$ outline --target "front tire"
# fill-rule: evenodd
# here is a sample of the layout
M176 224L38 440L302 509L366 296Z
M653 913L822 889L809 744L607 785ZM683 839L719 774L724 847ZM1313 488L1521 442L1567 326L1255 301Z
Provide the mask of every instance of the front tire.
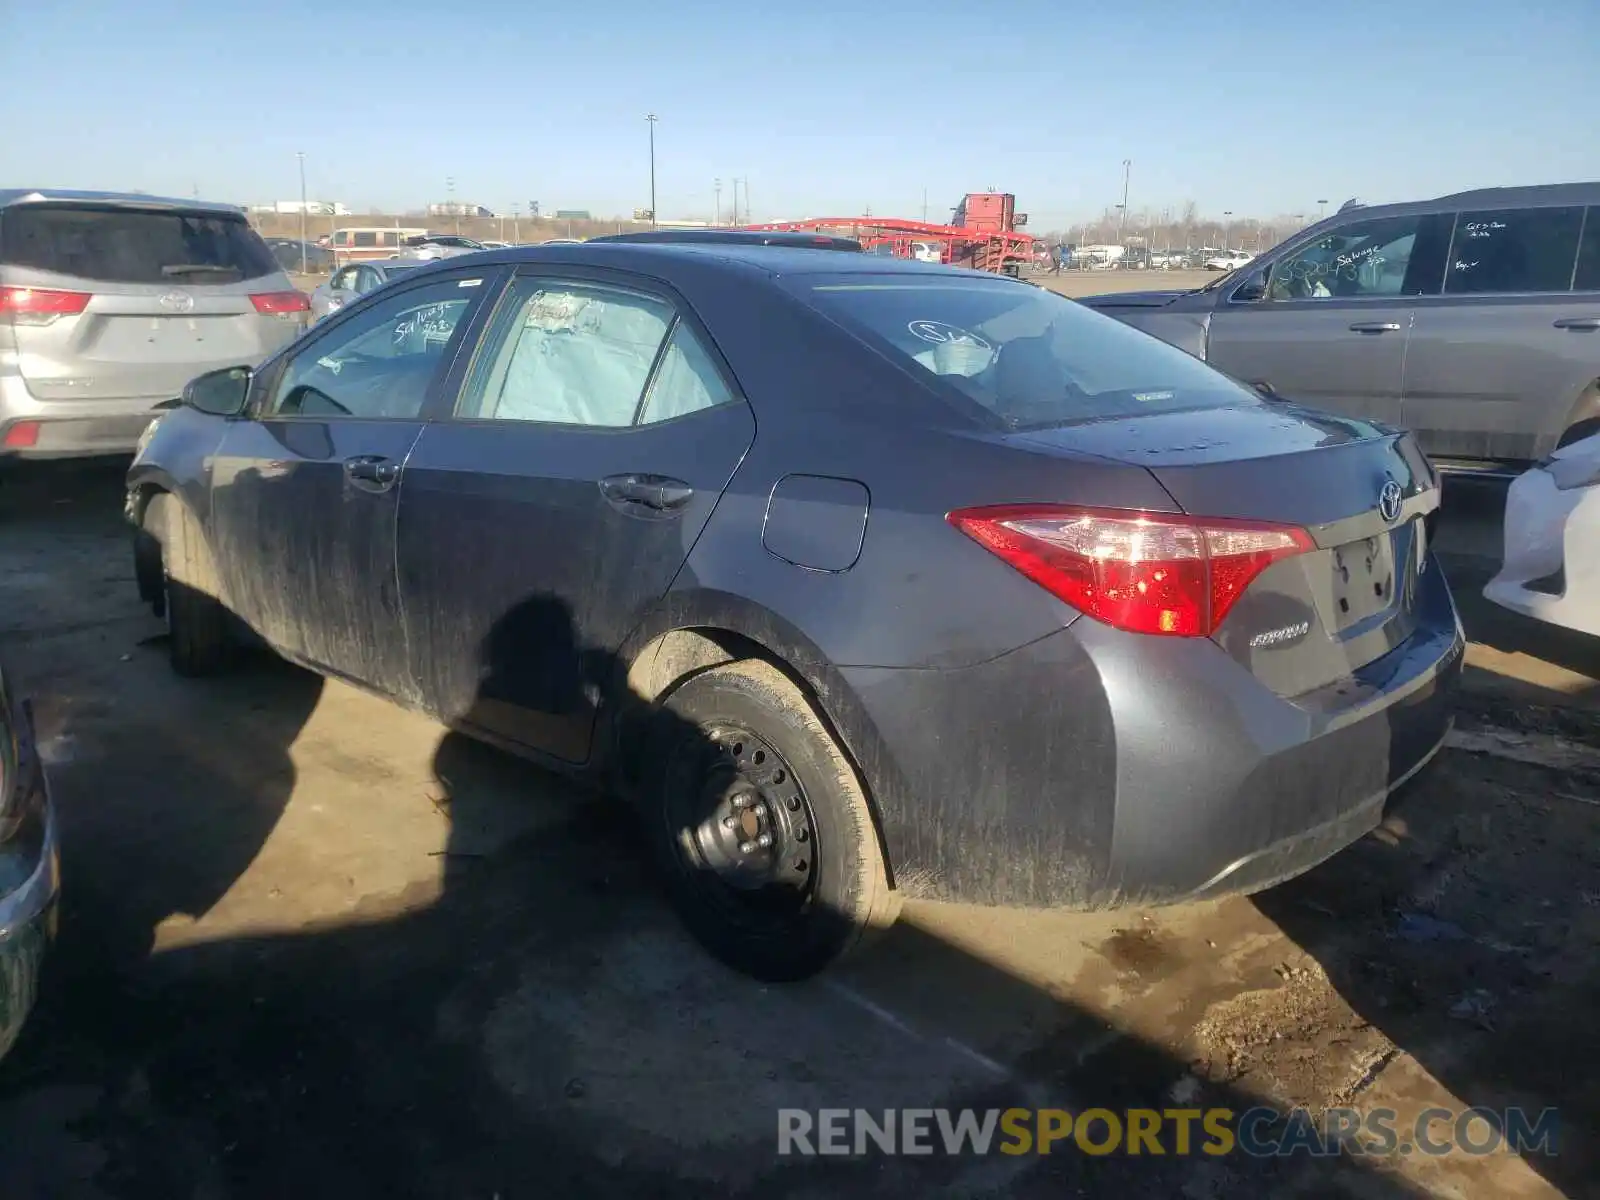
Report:
M808 700L788 677L769 663L750 659L702 671L673 691L654 715L649 754L651 779L642 794L649 840L671 899L691 932L723 963L761 980L780 982L808 978L856 947L870 930L887 928L897 915L898 895L890 890L875 825L856 773Z
M143 532L160 545L161 592L158 613L166 618L170 664L177 675L200 677L220 674L233 664L235 647L230 636L228 611L217 597L218 585L208 549L194 516L172 496L160 495L150 500L143 518Z

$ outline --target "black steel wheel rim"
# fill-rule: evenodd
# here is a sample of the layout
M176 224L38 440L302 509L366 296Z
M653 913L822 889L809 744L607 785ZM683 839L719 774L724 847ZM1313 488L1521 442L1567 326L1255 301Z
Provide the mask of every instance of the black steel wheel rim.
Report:
M787 760L768 739L740 724L716 722L701 726L701 741L690 749L673 774L668 817L681 866L700 892L735 921L792 915L807 908L815 891L818 851L814 813L804 788Z

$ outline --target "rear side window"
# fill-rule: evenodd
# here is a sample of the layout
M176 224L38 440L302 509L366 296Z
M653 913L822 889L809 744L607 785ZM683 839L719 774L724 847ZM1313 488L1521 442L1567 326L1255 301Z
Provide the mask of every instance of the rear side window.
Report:
M1044 289L997 279L867 274L843 276L797 276L786 279L787 286L869 344L954 391L1008 428L1041 428L1095 419L1207 408L1253 406L1263 403L1259 396L1170 345Z
M1575 290L1600 291L1600 207L1592 207L1588 209L1573 285Z
M238 282L276 273L280 266L258 234L240 217L92 206L24 205L7 210L0 219L0 261L7 265L108 283L200 286Z
M1464 212L1458 215L1445 283L1445 294L1482 294L1568 291L1571 286L1584 210L1580 207Z

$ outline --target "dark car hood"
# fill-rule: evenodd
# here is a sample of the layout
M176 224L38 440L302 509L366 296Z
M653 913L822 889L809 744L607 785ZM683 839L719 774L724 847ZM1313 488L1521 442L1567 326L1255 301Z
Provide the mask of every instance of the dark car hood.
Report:
M1080 303L1093 308L1122 307L1133 307L1148 308L1163 307L1183 296L1191 294L1191 290L1172 290L1170 291L1140 291L1104 294L1078 298Z

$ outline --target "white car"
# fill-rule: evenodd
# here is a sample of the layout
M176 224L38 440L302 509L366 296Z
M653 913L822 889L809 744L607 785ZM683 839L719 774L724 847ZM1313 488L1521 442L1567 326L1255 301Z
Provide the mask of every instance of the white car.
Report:
M1600 434L1575 441L1560 449L1516 479L1508 489L1504 521L1504 562L1499 572L1484 589L1486 599L1532 618L1600 637Z
M1208 259L1204 264L1206 269L1220 271L1231 271L1252 261L1253 256L1242 252L1227 252Z

